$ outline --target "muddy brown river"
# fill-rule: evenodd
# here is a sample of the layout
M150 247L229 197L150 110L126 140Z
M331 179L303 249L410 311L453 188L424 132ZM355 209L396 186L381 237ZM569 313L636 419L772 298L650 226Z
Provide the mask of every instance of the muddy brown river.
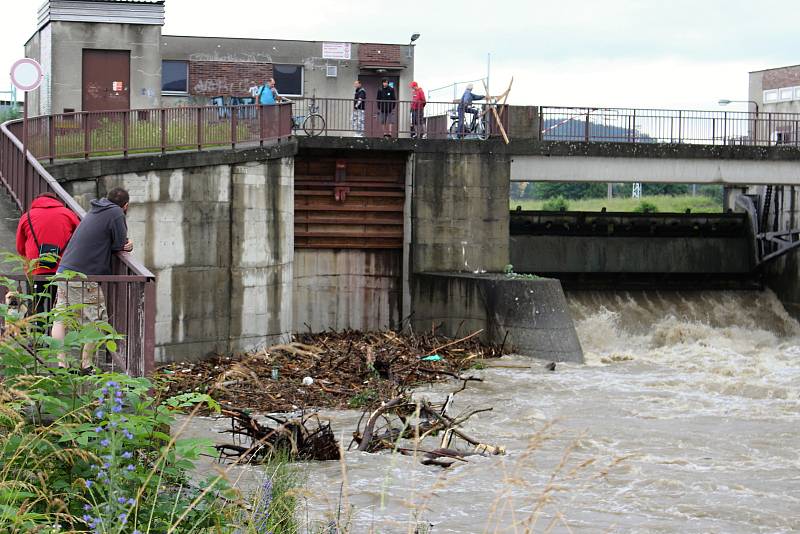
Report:
M559 364L555 372L546 371L541 362L518 356L504 357L498 365L510 366L475 371L484 381L459 394L450 413L489 405L495 410L472 417L465 428L473 437L507 448L506 456L473 458L448 470L423 466L412 458L397 455L348 452L344 463L304 464L307 493L301 500L301 515L321 525L331 516L350 519L351 532L414 532L414 524L432 524L432 533L530 532L771 533L800 532L800 325L789 317L773 294L754 292L580 293L567 295L587 361L585 365ZM325 412L346 444L359 415L354 412ZM455 385L445 384L419 390L417 394L440 400ZM243 487L253 485L261 475L256 468L245 468L237 474ZM192 433L205 433L209 425L193 424Z

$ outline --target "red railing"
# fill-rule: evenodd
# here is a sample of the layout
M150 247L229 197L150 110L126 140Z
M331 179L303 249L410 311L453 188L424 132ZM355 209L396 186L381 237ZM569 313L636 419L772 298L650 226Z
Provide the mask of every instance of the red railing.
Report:
M131 255L126 253L117 253L112 261L113 276L89 276L86 281L99 282L105 293L107 310L110 324L126 338L118 345L118 351L111 355L111 366L133 376L142 376L152 371L154 364L155 336L155 276ZM0 179L21 212L27 210L34 198L45 192L53 192L82 219L86 212L42 166L29 151L26 158L21 140L22 123L17 122L0 125ZM11 276L22 281L22 276Z
M388 132L394 137L417 137L431 139L469 139L484 138L500 135L496 120L491 110L477 102L472 108L476 113L465 112L465 131L461 132L458 127L459 113L457 104L452 102L428 102L422 110L418 110L412 101L401 101L383 102L369 99L363 103L363 114L354 108L354 99L318 98L300 98L292 101L294 130L297 135L326 135L341 136L360 135L366 137L381 137ZM322 128L318 128L318 123L312 121L315 114L321 116L324 122ZM307 120L311 122L308 127L303 127ZM507 125L506 119L502 117L503 125ZM472 119L474 115L476 119L473 127Z
M800 146L800 114L783 113L642 109L620 108L564 107L540 107L540 139L560 141L654 143L776 146L781 145Z
M161 108L119 111L65 113L31 118L28 122L27 144L29 150L36 158L52 160L63 158L121 155L126 156L132 153L165 152L171 150L201 150L206 147L253 145L290 136L292 132L291 105L260 106L256 105L234 106L215 106ZM21 125L17 123L13 125L20 130L14 132L21 139Z

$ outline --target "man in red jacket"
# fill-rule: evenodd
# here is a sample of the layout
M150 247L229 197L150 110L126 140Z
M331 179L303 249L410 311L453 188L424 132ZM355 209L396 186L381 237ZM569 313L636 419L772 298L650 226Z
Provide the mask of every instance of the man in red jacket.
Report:
M66 207L55 194L47 192L33 200L29 211L23 214L20 219L16 235L16 247L19 254L31 261L35 260L31 266L34 270L29 274L38 275L54 274L59 264L50 258L39 259L42 254L54 254L60 257L80 221L74 212ZM55 292L55 286L47 287L48 282L44 281L34 281L33 295L39 295ZM35 308L37 313L44 311L47 297L43 298L35 298Z
M412 91L411 114L411 138L422 138L424 133L424 108L427 102L424 91L418 84L416 81L411 81L410 86Z

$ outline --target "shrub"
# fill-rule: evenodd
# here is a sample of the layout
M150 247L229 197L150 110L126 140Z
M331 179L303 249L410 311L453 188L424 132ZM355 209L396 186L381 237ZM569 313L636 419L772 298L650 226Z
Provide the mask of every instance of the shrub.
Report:
M55 532L70 531L118 534L180 532L259 532L256 527L241 530L240 525L267 523L274 533L294 531L294 499L279 497L285 491L285 477L276 479L283 489L277 494L271 490L268 505L259 515L247 510L246 502L229 487L223 473L198 484L190 475L200 454L214 454L213 443L204 439L179 439L168 434L176 413L204 405L217 410L218 406L207 394L191 393L165 399L158 397L158 386L149 379L96 371L88 376L58 366L60 352L78 351L86 343L94 343L97 350L115 351L119 336L108 323L90 323L71 330L63 344L46 334L57 314L60 320L75 319L74 308L26 317L7 304L0 304L0 315L6 324L0 340L0 532ZM34 296L20 293L18 300L30 302ZM3 280L8 288L16 285L14 281ZM75 364L74 358L67 356L67 363Z
M639 213L654 213L658 212L658 208L654 203L644 200L634 207L633 211Z
M567 211L569 208L569 203L564 197L560 196L553 198L549 199L542 204L542 210L547 211Z

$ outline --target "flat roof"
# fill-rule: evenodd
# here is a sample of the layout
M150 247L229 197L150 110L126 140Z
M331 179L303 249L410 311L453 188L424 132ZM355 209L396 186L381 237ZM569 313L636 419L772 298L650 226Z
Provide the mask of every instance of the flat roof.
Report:
M372 44L383 45L408 46L409 43L402 43L358 41L324 40L326 39L305 40L303 39L282 39L274 38L252 37L239 37L217 36L189 35L184 35L162 34L162 38L168 37L173 38L211 39L241 40L262 41L296 42L305 43L313 43L332 42L337 43L342 42L354 44ZM127 0L118 0L122 2Z
M800 68L800 64L796 64L798 65L791 65L787 66L777 67L762 69L751 71L748 72L752 73L763 72L775 70L778 70L794 68Z

